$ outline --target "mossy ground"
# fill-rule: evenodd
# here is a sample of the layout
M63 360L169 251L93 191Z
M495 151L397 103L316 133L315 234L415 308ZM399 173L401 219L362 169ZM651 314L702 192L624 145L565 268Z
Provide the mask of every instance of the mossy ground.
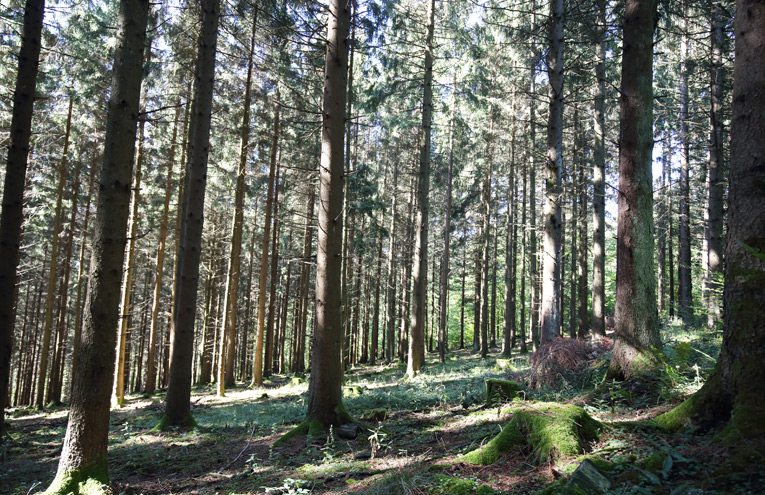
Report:
M413 379L403 379L405 366L396 364L354 368L348 371L346 385L360 387L362 395L343 399L348 413L356 417L375 409L387 410L385 419L369 422L369 430L351 442L322 435L297 436L277 447L274 442L305 420L308 382L275 375L265 391L233 387L224 399L216 397L214 387L195 388L192 402L197 428L150 431L162 418L162 393L150 397L128 396L124 407L112 413L108 459L113 493L156 495L163 494L264 494L267 487L284 487L282 494L298 486L312 493L427 494L441 486L437 476L450 477L458 486L472 486L472 492L534 494L558 478L564 479L579 465L578 455L555 454L556 464L536 461L552 458L547 453L561 449L557 439L537 451L521 446L487 467L458 462L458 458L490 442L514 418L510 410L524 403L485 404L485 380L509 378L511 372L496 366L497 350L485 361L465 351L450 354L446 364L439 365L431 354L422 374ZM671 409L702 384L713 364L705 355L716 356L715 343L705 335L684 337L694 349L678 362L677 376L659 375L649 380L599 383L598 389L563 382L535 392L528 406L550 403L578 406L602 423L599 440L585 442L585 454L612 478L619 493L669 493L678 488L683 493L756 493L764 483L757 459L737 460L727 446L715 443L713 434L698 436L683 429L669 434L651 425L652 419ZM10 439L0 446L0 493L17 495L42 491L53 481L66 424L65 408L43 412L11 410L8 418ZM521 372L528 367L525 358L512 358L512 366ZM372 459L369 438L376 429L379 446Z

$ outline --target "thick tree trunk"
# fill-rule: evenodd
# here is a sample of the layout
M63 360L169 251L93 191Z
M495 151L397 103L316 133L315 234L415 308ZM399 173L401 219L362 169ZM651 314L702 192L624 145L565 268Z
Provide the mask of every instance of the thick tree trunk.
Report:
M605 87L606 79L605 56L606 16L607 0L596 0L597 9L596 20L598 37L595 44L596 58L596 80L594 102L594 144L593 155L594 159L593 174L593 267L592 290L592 332L595 339L605 336L605 180Z
M120 284L127 240L126 235L141 83L143 58L149 2L140 0L123 0L120 5L112 89L109 103L104 158L99 184L91 266L80 357L75 373L68 424L56 477L45 493L54 494L79 493L79 486L87 482L91 493L96 492L94 483L108 484L107 464L107 447L110 397L114 367L116 331L119 315Z
M720 298L724 243L723 238L724 155L723 148L723 91L725 71L723 67L722 50L726 21L725 11L719 3L715 2L712 8L711 31L711 52L710 56L711 70L710 95L710 134L709 157L707 172L707 197L706 201L704 231L706 250L703 254L705 263L704 298L708 315L708 326L712 327L721 318Z
M422 118L419 141L419 167L417 181L417 210L415 224L415 241L412 265L412 306L411 333L407 363L407 375L412 377L419 373L425 361L425 341L428 241L428 230L431 147L431 131L433 107L432 98L434 48L433 47L435 6L435 0L431 0L428 7L425 52L423 85Z
M616 336L609 376L626 377L653 365L652 349L660 345L659 327L655 293L653 206L652 161L653 137L653 89L652 85L653 49L653 35L656 23L657 0L627 0L624 21L622 74L620 110L619 191L618 212L616 301Z
M543 269L540 344L550 341L560 334L562 316L560 311L562 296L560 288L561 274L561 233L562 229L561 212L562 133L563 127L563 48L564 38L563 0L550 0L551 17L549 39L550 47L547 59L549 86L549 110L547 132L547 144L545 188Z
M341 293L340 279L341 265L344 173L343 146L348 64L348 39L350 27L350 5L339 0L332 0L329 4L328 28L323 96L322 143L320 178L316 291L316 318L317 326L314 332L307 419L309 433L317 434L330 425L338 425L347 421L349 417L342 404L341 382L343 373L341 355L342 344Z
M0 219L0 280L0 294L4 294L0 301L0 442L2 442L5 427L4 416L6 391L9 385L11 355L18 293L16 285L19 260L23 217L23 198L30 145L32 114L38 70L45 0L27 0L25 5L22 41L19 53L18 69L13 100L13 106L2 201L2 215Z
M190 136L188 145L184 200L184 214L180 234L178 280L176 307L170 355L170 367L165 414L160 423L161 427L176 425L181 426L193 424L190 409L190 399L196 305L200 264L204 203L210 142L210 130L218 24L220 12L219 0L202 0L202 23L198 43L198 57L196 71L196 89L189 132Z
M280 125L280 97L278 88L275 96L273 132L270 155L269 179L265 209L265 214L263 238L261 252L259 282L257 333L254 347L253 364L253 375L251 386L262 386L263 380L263 352L265 325L266 295L268 279L269 255L269 249L271 233L271 221L276 183L276 167L277 163Z
M657 420L665 427L680 428L690 423L704 428L726 426L716 438L735 448L740 463L762 458L758 450L763 441L762 416L762 398L765 393L765 376L762 364L765 357L765 288L765 199L763 158L765 154L765 67L765 4L752 0L737 0L734 29L736 41L731 128L730 187L728 217L728 234L725 255L724 313L722 346L715 370L702 388L682 405Z

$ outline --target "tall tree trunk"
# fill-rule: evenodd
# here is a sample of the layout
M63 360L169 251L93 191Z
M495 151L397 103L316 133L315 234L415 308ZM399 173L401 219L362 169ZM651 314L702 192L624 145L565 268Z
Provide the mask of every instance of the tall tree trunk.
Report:
M396 244L396 237L395 233L396 225L396 221L398 174L398 160L394 158L393 163L393 181L391 192L392 198L390 212L389 244L388 248L387 271L387 297L388 307L387 312L385 358L387 362L391 362L395 353L395 325L396 319L395 315L396 303L396 277L394 264Z
M547 153L545 161L546 174L545 183L545 197L544 220L545 218L541 320L541 331L540 340L542 344L552 340L560 334L561 322L562 317L560 311L562 296L560 288L561 272L561 194L562 144L563 116L563 47L564 39L563 0L551 0L550 6L551 14L547 68L549 83L549 110L547 132Z
M303 249L301 265L300 288L299 302L300 306L299 327L296 350L293 360L293 371L297 373L303 373L305 370L305 343L307 332L307 321L309 302L310 265L309 261L311 258L314 233L314 208L316 188L312 179L306 182L308 191L306 203L306 208L303 243Z
M170 199L172 195L172 182L179 124L181 112L181 103L179 98L177 104L170 147L168 156L167 173L162 214L159 229L159 243L155 265L156 271L149 328L149 340L146 364L146 372L143 390L147 394L153 394L156 387L156 351L157 327L161 297L167 236Z
M240 133L240 151L237 175L234 207L235 211L232 223L231 246L226 282L224 305L223 324L221 331L221 347L226 350L220 353L221 359L218 367L217 390L218 396L225 396L225 387L235 385L234 369L236 350L237 306L239 289L241 248L243 227L243 216L248 153L249 149L250 126L251 86L258 9L256 5L253 19L243 105L243 112Z
M539 287L537 237L536 192L536 119L535 114L536 72L535 67L536 61L534 58L531 71L530 92L532 96L529 101L530 109L530 121L529 144L531 149L528 176L529 183L528 197L529 215L528 238L530 299L529 322L529 332L532 342L532 350L536 351L539 345L539 298L540 294Z
M690 187L690 145L688 116L689 108L688 82L689 76L688 59L689 55L688 32L688 15L685 11L680 46L680 116L680 132L681 170L679 188L680 203L679 228L678 290L678 308L681 316L686 322L693 312L691 265ZM683 11L688 6L683 2Z
M5 397L9 385L11 356L18 293L16 285L19 260L23 217L23 200L30 143L34 97L38 71L45 0L26 0L21 45L19 52L18 69L13 100L13 107L2 199L2 215L0 220L0 293L4 295L0 301L0 440L5 428L4 412L6 404Z
M369 365L375 365L378 357L378 345L380 325L380 296L382 268L383 238L381 234L378 241L377 264L374 280L375 289L372 322L370 353Z
M77 288L77 293L75 305L75 318L70 376L74 378L74 371L77 367L79 357L83 312L84 314L84 307L82 298L83 294L83 286L86 282L85 267L85 258L87 243L91 204L93 193L93 187L95 179L97 166L97 146L94 141L92 151L87 200L82 228L78 269ZM70 396L73 383L73 379L70 383Z
M452 187L454 152L454 133L456 106L456 94L457 88L455 71L453 79L451 110L449 128L449 153L445 199L444 230L444 245L442 253L440 276L439 317L438 344L439 362L444 363L448 336L448 308L450 249L452 208Z
M107 449L110 394L112 386L115 352L116 329L119 317L120 284L127 240L126 234L141 84L144 46L150 2L139 0L122 0L120 5L111 94L109 102L103 165L99 182L92 257L80 360L76 369L69 413L69 420L56 476L45 494L79 493L79 486L87 485L94 491L97 484L108 484Z
M527 173L529 166L529 160L524 158L522 171L523 183L523 187L521 207L522 245L521 268L521 282L520 293L521 297L520 306L521 311L519 324L520 332L520 351L523 355L528 352L527 345L526 322L526 261L529 257L528 252L528 247L529 231L526 225L527 199L528 186L527 178L531 175ZM530 308L528 315L532 315L532 311Z
M59 239L63 221L62 202L68 162L68 157L71 129L73 98L70 96L68 113L62 155L59 165L57 195L51 245L48 285L46 299L41 353L37 383L37 395L35 403L36 407L43 409L46 389L46 379L48 375L50 344L53 324L55 297L57 293L56 286L58 267L58 255Z
M271 246L270 278L271 282L269 288L269 303L266 326L263 371L263 376L271 376L273 369L274 341L274 327L277 317L276 310L277 294L276 289L279 284L279 234L280 222L278 217L279 207L279 196L280 164L277 162L276 174L274 188L273 213L272 211L273 223Z
M605 336L605 254L606 250L605 239L605 179L606 175L605 164L605 94L606 72L605 64L606 12L608 0L596 0L597 14L596 12L597 38L595 45L596 60L596 80L594 102L593 196L592 202L593 208L593 267L592 290L592 329L593 337L597 339Z
M716 439L733 447L735 462L748 462L760 456L757 446L762 445L763 433L760 421L765 384L762 364L765 357L765 289L765 189L761 186L765 181L765 169L762 165L765 154L765 114L762 110L765 106L765 3L751 0L737 0L734 28L736 39L732 103L729 181L728 235L725 254L724 313L722 346L715 370L700 390L679 407L659 419L664 426L680 429L690 423L705 428L725 426Z
M190 137L188 145L184 200L184 214L180 233L178 285L173 335L170 354L170 367L165 414L160 423L161 427L176 425L181 426L193 424L190 409L191 376L193 355L194 332L203 222L204 202L210 141L210 130L218 24L220 12L220 0L202 0L202 23L198 43L198 56L195 77L197 83L189 131Z
M341 356L342 336L340 276L341 266L344 173L343 146L348 68L348 39L350 27L350 6L344 1L332 0L329 4L328 28L325 62L325 76L323 92L322 145L320 172L319 217L316 286L316 329L314 333L309 390L309 396L306 426L310 423L324 428L346 422L350 418L342 404L341 382L343 373ZM310 433L320 433L315 426Z
M711 68L710 95L710 135L709 158L707 173L707 197L706 201L704 231L706 250L703 254L706 264L704 291L704 298L708 314L708 326L712 327L721 318L721 313L719 293L722 288L720 281L722 276L724 243L722 238L723 228L724 165L723 142L723 101L724 71L722 59L722 46L724 42L726 19L725 11L718 1L712 6L711 33L711 52L710 56Z
M489 255L492 237L491 232L491 198L492 176L491 164L492 160L491 148L489 148L487 170L484 171L485 176L482 182L481 193L482 224L480 238L481 243L479 269L481 271L480 282L480 350L481 358L486 358L488 354L488 348L489 344L488 340L489 306L489 292L490 278L489 269L490 255ZM494 130L490 128L490 133Z
M653 122L653 35L656 24L657 0L627 0L624 20L622 74L620 107L621 115L620 130L616 302L616 337L609 375L626 378L646 367L653 366L652 349L660 345L658 314L656 308L654 258L652 160L653 136L652 128Z
M412 305L411 334L407 364L407 375L412 377L419 373L425 361L425 339L428 244L428 229L430 176L431 132L433 105L432 101L433 67L434 54L433 49L435 0L431 0L428 7L424 67L422 112L422 122L419 140L419 165L417 187L417 210L415 228L416 233L412 266Z
M54 357L47 403L60 404L63 384L63 367L65 360L65 354L68 330L67 321L67 312L69 288L69 283L74 236L76 225L80 179L81 160L76 161L71 196L71 207L68 231L66 235L66 241L64 247L64 263L62 279L60 286L60 295L58 315L56 352Z
M666 181L667 171L671 157L670 142L670 134L668 130L664 130L662 138L662 166L660 182L660 196L656 206L658 223L657 228L657 247L658 279L657 287L658 291L657 298L658 303L657 308L659 313L662 313L666 307L665 303L667 291L667 236L669 212L667 207L668 199L667 183Z
M262 386L263 380L263 349L265 325L265 312L266 294L268 279L268 261L271 232L271 221L276 183L276 169L278 154L280 123L280 99L279 88L277 86L274 105L274 111L273 132L270 155L270 163L269 174L263 237L261 252L259 282L257 334L254 347L253 364L253 376L251 386Z
M515 175L516 171L515 164L517 121L513 118L511 125L510 158L508 178L507 200L505 250L505 299L502 352L503 357L510 357L516 328L516 299L515 271L516 259L514 249L516 229L514 220L517 210L515 192ZM514 94L512 109L516 110L516 100Z
M580 148L581 152L577 161L577 185L579 198L578 223L577 280L578 299L577 316L577 337L585 340L590 327L588 304L588 239L587 216L587 181L585 173L584 152L583 142ZM579 139L584 140L581 128L578 134Z
M465 307L466 303L465 298L466 276L467 268L467 244L465 240L466 232L464 228L462 237L463 239L463 255L462 259L461 282L460 314L460 343L459 348L464 350L465 344Z

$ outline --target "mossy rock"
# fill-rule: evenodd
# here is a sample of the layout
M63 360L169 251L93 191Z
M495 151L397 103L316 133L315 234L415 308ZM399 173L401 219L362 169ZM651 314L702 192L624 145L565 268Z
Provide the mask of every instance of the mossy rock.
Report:
M563 457L582 454L585 442L597 439L601 425L579 406L553 403L538 403L512 408L512 417L499 434L487 443L475 450L458 458L459 461L478 465L488 465L497 461L503 453L507 453L514 447L530 447L534 453L534 460L538 463L543 463L549 460L556 462Z
M375 409L370 409L363 412L360 419L364 421L375 422L381 422L387 420L388 412L386 408L373 408Z
M488 379L485 381L486 393L486 403L491 404L496 400L500 400L503 398L514 399L519 397L519 392L523 392L522 387L517 382L508 380L498 379Z
M306 382L305 378L299 376L295 376L290 379L290 385L295 386L304 384Z

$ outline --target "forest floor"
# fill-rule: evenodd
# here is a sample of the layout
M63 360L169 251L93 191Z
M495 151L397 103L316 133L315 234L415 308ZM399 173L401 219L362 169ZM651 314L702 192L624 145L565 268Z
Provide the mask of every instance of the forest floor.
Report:
M513 414L506 404L485 404L485 380L489 378L529 379L529 356L517 356L504 361L495 349L485 361L469 351L450 352L446 364L433 363L435 354L420 376L407 380L402 364L353 367L346 375L344 405L356 418L373 409L385 408L385 420L362 423L366 429L354 439L296 437L283 446L274 448L272 443L304 418L308 385L304 379L275 374L262 389L235 388L219 399L211 387L194 389L191 411L200 426L192 431L150 432L161 416L163 395L129 397L124 407L112 412L108 464L115 494L421 494L445 494L536 493L557 480L565 480L581 462L574 457L538 464L529 449L517 448L490 466L470 466L457 459L494 437ZM729 450L711 441L712 437L689 432L665 434L650 426L650 419L671 408L701 385L719 351L719 334L682 332L675 326L664 348L667 366L654 374L628 383L602 382L610 353L596 349L572 370L557 370L541 388L525 387L526 404L545 401L580 405L603 424L599 439L586 445L585 451L604 461L613 494L765 494L765 457L738 464L728 463ZM9 410L10 439L0 446L0 494L27 494L43 490L54 476L66 425L66 408L53 408L41 413L25 409Z

